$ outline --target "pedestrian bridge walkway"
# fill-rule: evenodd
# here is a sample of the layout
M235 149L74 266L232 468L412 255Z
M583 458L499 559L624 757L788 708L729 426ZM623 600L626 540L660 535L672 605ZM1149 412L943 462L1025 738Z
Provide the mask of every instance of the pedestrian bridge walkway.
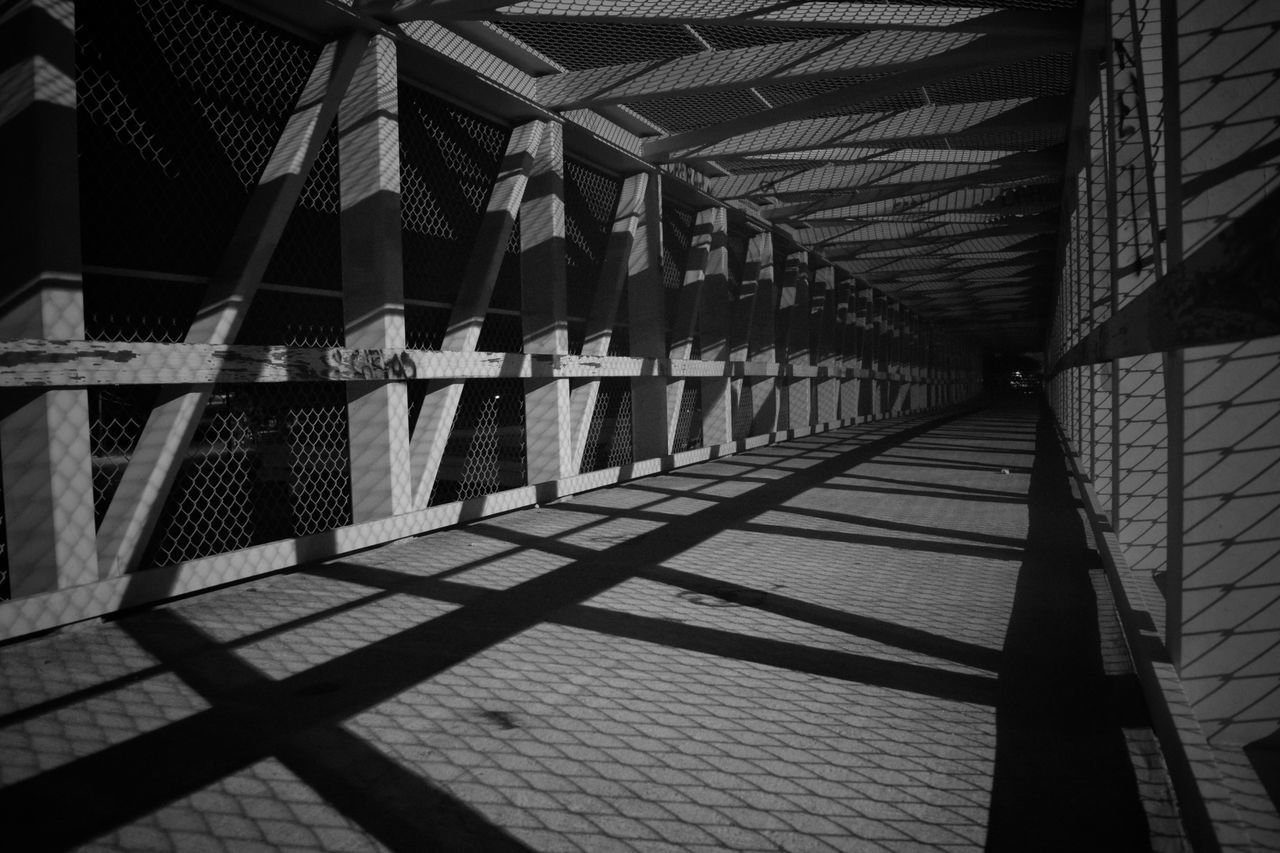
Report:
M1051 423L1029 404L960 415L900 418L809 436L276 575L99 624L0 648L0 809L8 829L52 849L625 851L702 850L1179 850L1182 833L1100 564L1090 549Z

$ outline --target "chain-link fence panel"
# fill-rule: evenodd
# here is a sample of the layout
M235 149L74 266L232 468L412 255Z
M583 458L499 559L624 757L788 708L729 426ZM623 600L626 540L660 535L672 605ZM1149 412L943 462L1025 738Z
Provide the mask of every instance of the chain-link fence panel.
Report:
M430 500L432 505L467 499L526 485L526 459L524 393L522 379L498 379L470 380L465 384Z
M663 198L663 258L662 269L665 295L666 343L668 351L671 344L670 326L676 316L680 289L683 283L684 273L693 236L695 213L691 208Z
M401 209L405 297L453 304L463 272L467 266L486 203L495 180L509 134L506 129L464 111L417 87L402 83L399 90L400 125Z
M77 78L82 245L86 264L208 275L212 272L319 53L315 46L216 3L197 0L138 0L134 3L80 2L76 9Z
M631 356L630 347L629 326L614 326L610 340L608 351L608 356ZM625 299L626 295L625 292L621 295Z
M703 46L679 23L664 23L601 22L585 20L528 21L507 19L502 21L501 28L571 71L634 62L655 62L705 50Z
M678 290L683 282L684 272L693 235L695 212L691 207L663 198L663 265L662 269L664 285L668 290Z
M162 566L281 539L311 534L351 523L350 472L345 386L338 383L284 383L268 385L216 385L163 512L148 563Z
M493 310L519 312L522 307L520 250L521 240L521 224L518 216L510 235L490 301L489 309Z
M753 418L752 389L750 379L734 380L741 389L733 415L733 434L735 438L750 436Z
M730 227L727 237L727 252L730 300L738 298L740 285L743 279L750 236L748 232Z
M95 522L100 524L125 468L128 464L157 397L157 386L110 386L87 389L90 414L90 436L95 514Z
M254 296L237 339L238 344L273 345L299 347L342 347L345 340L343 306L340 294L328 295L263 288Z
M490 312L484 319L477 345L477 350L484 352L519 353L523 352L523 334L521 318L518 313L502 312L504 313Z
M183 281L87 273L83 276L83 294L85 317L85 335L87 340L126 342L150 341L171 343L184 341L199 305L202 287Z
M448 307L436 305L406 304L404 309L406 333L406 347L411 349L440 350L447 330L451 312Z
M340 292L342 287L340 215L341 206L338 137L336 122L326 136L265 273L264 280L268 282Z
M578 161L566 158L564 183L566 230L566 302L569 319L569 353L581 354L586 319L590 315L597 290L621 187L620 179Z
M701 383L695 380L685 382L673 442L674 453L702 447Z
M84 277L85 335L88 340L123 342L179 342L184 340L198 306L201 291L187 282L86 273ZM87 396L90 413L91 462L96 523L100 523L149 416L157 394L155 386L88 387Z
M628 378L601 379L594 412L588 431L583 457L582 473L629 464L633 461L632 449L631 384Z

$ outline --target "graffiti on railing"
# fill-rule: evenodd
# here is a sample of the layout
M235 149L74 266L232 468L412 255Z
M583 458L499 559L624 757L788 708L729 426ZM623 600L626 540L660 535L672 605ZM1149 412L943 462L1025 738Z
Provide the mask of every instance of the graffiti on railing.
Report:
M327 353L326 364L329 369L331 378L377 380L394 380L413 379L418 376L418 368L409 352L388 353L379 349L334 349Z

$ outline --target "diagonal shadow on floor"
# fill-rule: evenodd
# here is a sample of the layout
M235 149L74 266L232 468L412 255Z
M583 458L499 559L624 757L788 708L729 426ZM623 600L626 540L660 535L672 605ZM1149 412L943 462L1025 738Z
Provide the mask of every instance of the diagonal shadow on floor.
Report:
M68 810L42 828L43 849L66 849L88 841L266 757L294 750L306 729L331 725L388 699L490 647L543 622L559 610L587 600L666 559L694 547L714 533L782 503L825 480L963 415L957 412L940 418L921 418L893 434L870 441L790 473L743 496L671 520L663 528L596 553L505 590L488 592L470 604L279 681L222 681L210 709L78 759L0 790L0 814L45 815L51 803L94 802L94 808ZM867 679L911 682L936 692L925 666L880 672L880 663L867 659ZM360 811L360 804L347 802L354 818L374 821L373 834L384 828L388 843L400 837L391 817ZM500 830L455 814L466 836L492 831L492 849L500 850L507 841ZM938 673L956 677L961 699L989 698L991 689L960 674ZM349 751L354 764L368 764L374 757L329 732L329 746ZM182 641L174 653L160 637L149 650L163 661L182 661ZM340 781L320 764L311 766L319 778L302 777L322 790ZM716 638L703 634L697 642L729 649L740 635ZM837 663L821 656L810 664L821 672L848 667L848 659ZM213 667L235 667L234 657L222 652L206 663ZM121 770L130 767L148 768L128 784L121 784ZM769 648L758 653L782 661L797 650ZM360 793L349 787L328 790L339 801ZM304 757L318 759L306 751L292 762L296 770L308 767ZM186 675L199 681L201 664L186 669Z

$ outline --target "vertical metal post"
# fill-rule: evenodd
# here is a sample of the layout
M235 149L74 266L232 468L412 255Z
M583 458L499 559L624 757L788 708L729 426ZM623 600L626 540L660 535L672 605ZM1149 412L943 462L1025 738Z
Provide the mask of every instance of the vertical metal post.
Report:
M725 361L729 358L730 338L730 302L728 284L728 255L727 210L719 208L702 287L702 305L699 316L701 359L713 361ZM700 381L703 440L704 446L714 446L732 441L734 415L733 400L729 377L703 377Z
M834 267L826 266L815 271L813 277L814 284L811 295L813 309L811 314L816 330L815 358L819 365L833 372L841 369L842 361L838 347L840 342L837 323L843 319L836 295L836 276ZM820 379L815 383L817 400L814 421L819 424L830 424L839 419L840 378L829 376Z
M645 194L643 211L632 247L627 290L631 355L642 358L661 359L667 356L665 333L665 300L662 275L662 207L660 174L654 173ZM670 446L667 413L666 380L658 375L632 378L633 458L637 460L659 457L667 453Z
M405 346L404 300L401 219L397 54L395 42L380 34L369 41L339 111L339 152L341 183L341 233L345 338L348 347L401 349ZM409 447L407 385L402 381L347 384L353 521L360 522L411 511L413 502Z
M748 362L750 352L750 333L754 320L757 291L757 279L765 244L761 235L755 235L748 242L744 262L742 279L738 284L736 296L730 308L729 326L729 359L734 362ZM730 384L735 440L750 434L749 417L740 417L740 413L753 411L752 400L752 379L734 378Z
M668 358L679 360L689 359L692 355L693 338L698 329L703 285L711 258L716 232L723 234L726 223L724 208L706 208L696 215L691 243L687 257L681 285L676 297L675 316L671 319ZM668 381L666 410L669 421L667 430L670 442L669 451L674 452L682 438L678 429L685 389L685 379L674 377Z
M858 339L855 324L856 306L852 304L854 285L852 279L842 271L836 271L836 342L837 362L842 377L838 380L839 396L837 415L841 421L851 421L857 418L858 392L859 381L854 377L846 377L843 372L859 367L856 345Z
M0 335L5 339L84 339L84 321L79 224L74 24L74 4L68 0L35 0L0 22L0 36L17 47L16 63L0 71L7 84L0 91L0 158L7 169L0 203L10 248L0 274ZM3 477L10 594L15 598L85 583L97 579L89 411L85 390L51 390L24 397L0 415L0 448L3 452Z
M810 272L807 252L801 251L787 255L784 271L785 278L780 293L779 310L783 315L786 331L784 343L785 352L779 354L779 360L794 367L810 367L814 361L810 343L810 303L809 282ZM812 421L812 379L806 375L785 380L788 429L811 426Z
M778 293L775 285L772 236L768 231L754 236L748 252L748 265L755 257L751 320L748 332L748 360L760 364L775 364L776 345L775 340L775 321L778 304ZM752 405L751 434L766 434L776 431L778 423L778 409L775 377L769 376L748 380Z
M522 323L524 351L537 357L568 354L564 192L563 125L553 122L547 126L520 209ZM568 380L539 378L525 381L526 465L529 484L554 481L571 474L573 462Z

